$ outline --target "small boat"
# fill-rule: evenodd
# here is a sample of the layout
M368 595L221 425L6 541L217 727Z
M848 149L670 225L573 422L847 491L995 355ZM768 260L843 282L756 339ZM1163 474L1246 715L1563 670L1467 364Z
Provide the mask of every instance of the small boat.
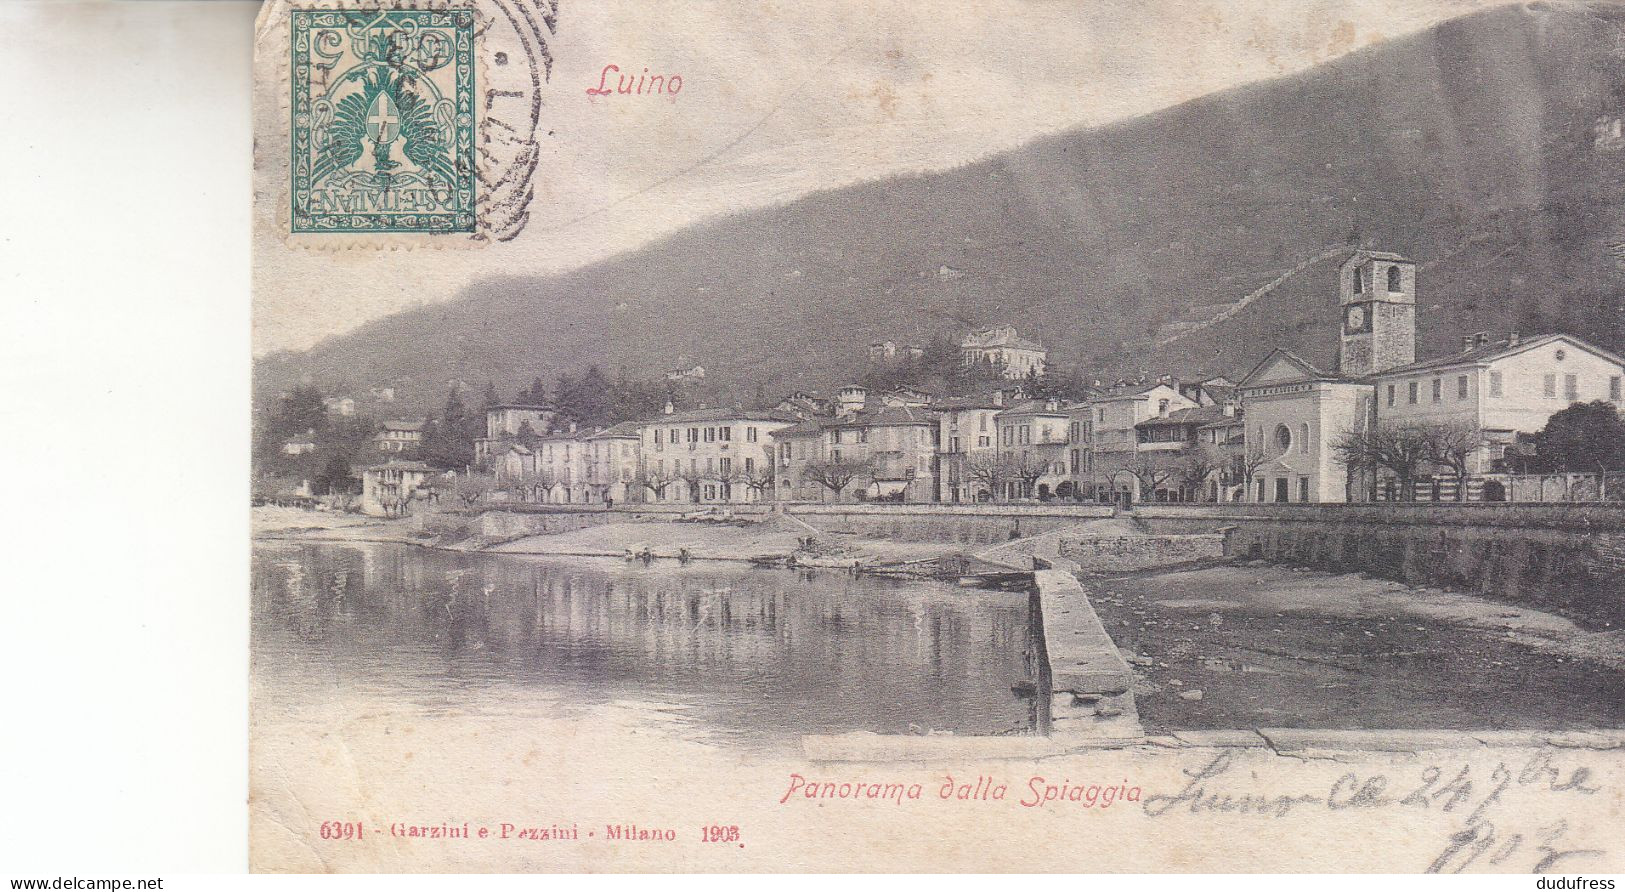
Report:
M958 579L958 585L966 587L987 587L1005 590L1020 590L1032 585L1033 574L1029 571L1005 571L1001 572L989 572L961 575Z

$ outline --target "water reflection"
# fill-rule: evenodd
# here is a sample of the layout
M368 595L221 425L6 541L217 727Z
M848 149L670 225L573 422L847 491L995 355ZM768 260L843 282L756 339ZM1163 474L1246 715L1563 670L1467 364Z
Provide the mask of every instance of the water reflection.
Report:
M620 562L432 552L407 546L261 543L255 546L253 585L256 709L296 715L304 703L333 698L370 698L422 710L467 713L578 709L627 700L647 705L646 720L688 722L690 733L752 745L784 744L802 733L932 730L1006 734L1031 729L1033 704L1011 692L1030 678L1029 612L1025 596L864 578L833 572L798 574L718 564L623 566Z

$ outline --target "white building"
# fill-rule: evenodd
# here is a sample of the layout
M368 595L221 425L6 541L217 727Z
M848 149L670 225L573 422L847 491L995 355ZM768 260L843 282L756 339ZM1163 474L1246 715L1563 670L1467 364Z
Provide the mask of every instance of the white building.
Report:
M1392 368L1373 376L1377 397L1377 416L1381 422L1409 422L1459 425L1482 433L1484 443L1468 464L1470 474L1501 472L1505 448L1521 433L1535 433L1544 428L1552 415L1576 402L1604 401L1625 408L1625 359L1570 335L1552 334L1522 340L1517 333L1492 344L1485 332L1463 337L1461 352Z
M956 397L938 401L931 406L937 413L938 428L938 451L939 499L944 502L967 503L987 501L995 497L984 480L978 480L971 471L978 466L997 459L998 413L1006 408L1002 392L996 391L986 396Z
M415 450L422 442L426 421L419 419L413 420L392 420L381 423L373 441L377 450L386 453L401 453Z
M429 465L415 461L402 462L391 462L366 468L362 474L361 510L368 515L383 516L404 513L417 490L423 487L435 472Z
M640 475L649 501L704 503L756 502L770 496L774 485L772 433L797 422L794 416L775 410L709 409L675 412L668 403L666 415L640 425Z
M1001 326L966 335L960 342L961 362L966 365L990 364L1001 370L1006 378L1022 378L1030 373L1043 375L1048 351L1040 344L1020 337L1013 326Z

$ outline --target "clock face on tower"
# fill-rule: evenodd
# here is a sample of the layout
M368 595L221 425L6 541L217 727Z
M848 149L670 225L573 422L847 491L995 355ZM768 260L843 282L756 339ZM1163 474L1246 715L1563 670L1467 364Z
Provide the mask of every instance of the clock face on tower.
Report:
M1353 305L1348 307L1346 315L1346 330L1350 332L1360 331L1364 328L1366 320L1365 309L1362 305Z

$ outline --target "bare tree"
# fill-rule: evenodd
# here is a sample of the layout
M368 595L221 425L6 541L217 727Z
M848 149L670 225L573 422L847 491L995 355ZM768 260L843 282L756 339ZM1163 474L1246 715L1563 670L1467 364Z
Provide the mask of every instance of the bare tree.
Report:
M1036 460L1026 453L1017 458L1006 459L1010 477L1021 484L1021 489L1025 496L1031 496L1038 480L1048 472L1048 462Z
M706 478L705 474L692 465L687 469L679 468L676 473L677 479L681 480L685 485L690 502L699 503L702 499L702 484Z
M968 479L985 485L995 500L1004 498L1004 485L1010 478L1010 467L994 453L971 456L966 463L966 475Z
M1427 457L1429 461L1449 471L1456 482L1456 501L1464 501L1466 496L1466 485L1471 457L1479 448L1484 438L1483 432L1477 426L1462 422L1431 424L1424 428L1427 438Z
M1155 454L1136 452L1125 464L1123 470L1132 475L1139 483L1139 498L1143 501L1151 499L1157 488L1175 477L1179 472L1178 468L1160 459Z
M1247 494L1252 486L1252 481L1257 472L1270 458L1267 448L1264 444L1249 441L1241 454L1234 456L1234 471L1243 489L1243 500L1247 499Z
M675 478L662 467L656 468L645 468L641 470L637 481L639 485L651 492L657 501L663 499L665 491L675 482Z
M455 482L453 488L456 495L466 508L471 508L495 489L495 483L492 477L481 475L467 474L458 477Z
M1365 470L1386 469L1394 473L1399 482L1401 499L1414 500L1416 475L1419 468L1430 459L1432 438L1429 426L1408 422L1377 425L1369 429L1349 431L1334 441L1333 451L1347 468Z
M1198 446L1183 454L1179 467L1179 475L1183 484L1196 492L1198 501L1206 501L1205 485L1209 477L1222 468L1223 464L1219 456L1204 446Z
M840 494L850 482L867 471L868 467L866 463L847 460L832 460L811 462L804 469L803 476L816 482L833 494L838 502Z

